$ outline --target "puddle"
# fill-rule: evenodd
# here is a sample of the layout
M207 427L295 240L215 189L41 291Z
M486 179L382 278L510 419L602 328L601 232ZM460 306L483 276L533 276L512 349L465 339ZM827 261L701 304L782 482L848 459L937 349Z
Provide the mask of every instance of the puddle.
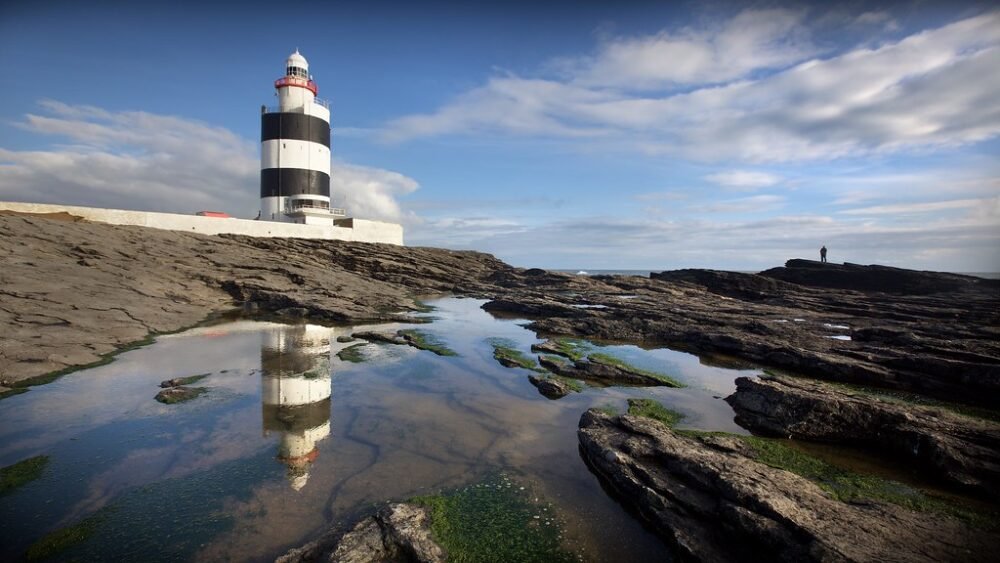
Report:
M822 323L825 328L837 329L842 330L849 330L851 327L847 325L834 324L826 323Z
M664 559L667 548L608 496L578 456L577 420L586 408L611 403L623 408L628 397L651 397L686 415L680 426L744 433L732 420L733 410L719 398L735 390L734 377L761 373L754 369L727 369L682 352L623 345L598 347L635 365L669 374L689 385L685 388L589 388L556 401L545 400L527 380L527 371L499 366L487 338L506 338L526 354L539 339L517 319L497 319L480 309L483 300L449 298L432 301L434 322L417 326L460 354L445 358L407 346L366 344L361 364L342 361L335 354L359 342L336 342L358 328L239 320L158 338L154 344L122 354L108 365L78 372L0 403L0 467L42 453L52 458L40 479L0 498L0 560L19 559L30 545L49 532L95 515L94 535L63 553L62 558L89 560L268 560L318 535L332 523L349 524L376 504L463 486L499 470L530 484L565 521L564 544L587 561ZM205 395L186 403L165 406L153 400L163 379L210 373L196 385L209 388ZM363 327L380 332L418 325L384 324Z
M575 304L571 306L573 307L581 309L605 309L609 307L606 305L598 304Z
M827 335L824 337L843 341L848 341L852 340L852 337L848 335Z

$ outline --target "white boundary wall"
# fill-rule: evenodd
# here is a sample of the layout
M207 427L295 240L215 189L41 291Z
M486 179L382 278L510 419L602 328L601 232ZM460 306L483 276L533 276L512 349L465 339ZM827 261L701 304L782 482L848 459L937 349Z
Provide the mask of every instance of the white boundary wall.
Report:
M399 224L353 218L339 223L343 226L325 225L311 225L230 218L222 218L166 213L109 209L62 205L13 202L0 202L0 211L39 214L66 213L90 221L116 225L132 225L167 230L191 232L208 235L227 234L236 234L260 237L278 237L354 241L403 245L403 227Z

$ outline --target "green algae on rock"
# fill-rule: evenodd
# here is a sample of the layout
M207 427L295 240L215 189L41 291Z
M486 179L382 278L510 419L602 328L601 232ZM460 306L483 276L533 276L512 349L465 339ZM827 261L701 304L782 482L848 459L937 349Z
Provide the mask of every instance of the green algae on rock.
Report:
M549 505L532 502L529 492L506 475L499 474L473 485L445 494L412 498L410 502L427 507L431 510L431 528L434 539L447 551L449 561L458 563L523 561L528 562L564 562L577 561L576 557L561 545L561 525Z
M155 398L158 402L169 405L185 402L192 400L207 392L208 389L204 387L192 387L178 386L164 389L157 394Z
M532 352L553 354L567 358L573 361L577 361L583 359L585 355L584 350L586 346L585 341L578 339L562 337L548 340L542 343L534 344L530 347Z
M665 385L670 387L679 388L686 387L683 383L667 375L637 367L625 361L610 355L601 353L592 353L587 356L588 360L594 363L617 368L626 372L659 380Z
M50 460L48 455L38 455L18 462L0 469L0 497L28 483L39 478Z
M368 345L366 344L368 343L362 342L347 347L341 350L336 354L338 358L344 361L354 363L360 363L365 362L366 358L361 349Z
M457 356L458 354L447 346L436 337L423 331L415 329L398 330L397 334L405 340L407 344L416 348L432 352L440 356Z
M505 367L511 368L518 367L538 372L545 372L545 370L539 367L534 359L525 355L524 353L514 347L514 342L508 339L498 338L491 338L487 340L493 348L493 356L499 363Z

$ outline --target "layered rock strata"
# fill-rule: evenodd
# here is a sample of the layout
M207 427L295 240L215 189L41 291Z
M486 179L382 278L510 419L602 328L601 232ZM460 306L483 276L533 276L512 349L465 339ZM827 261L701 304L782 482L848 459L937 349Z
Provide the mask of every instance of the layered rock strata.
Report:
M615 495L644 519L658 534L672 544L682 560L701 561L957 561L988 561L999 537L994 533L976 530L952 518L936 514L914 512L892 505L879 503L849 504L836 500L813 483L797 475L754 461L741 440L728 436L682 437L658 421L629 415L613 416L591 409L582 416L578 433L582 456Z

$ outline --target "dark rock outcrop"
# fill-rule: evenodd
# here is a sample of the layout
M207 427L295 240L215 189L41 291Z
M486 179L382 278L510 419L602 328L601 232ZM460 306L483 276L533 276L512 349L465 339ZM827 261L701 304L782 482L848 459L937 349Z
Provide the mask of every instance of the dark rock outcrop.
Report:
M954 414L943 409L882 401L860 393L854 393L812 381L777 377L754 379L743 377L736 379L737 391L726 399L737 412L737 423L759 433L817 441L858 445L893 454L931 472L943 480L976 493L1000 499L1000 424Z
M950 292L976 286L991 287L995 290L1000 290L1000 284L995 280L989 280L965 275L911 270L879 265L861 265L848 263L838 264L799 259L793 259L786 262L784 267L774 268L761 272L761 276L805 286L869 292L882 292L896 294L923 295L944 292Z
M789 284L785 282L760 275L736 272L700 269L683 269L679 270L651 273L649 278L669 282L686 282L701 286L710 292L738 299L756 301L778 297L789 290Z
M673 545L684 561L924 561L945 560L988 561L999 537L991 533L975 530L949 517L914 512L881 503L849 504L833 499L813 483L794 474L756 462L745 454L742 442L734 437L710 436L699 439L680 437L662 424L649 419L626 415L613 417L592 409L583 414L578 433L582 455L590 467L621 500L640 514L659 535Z

